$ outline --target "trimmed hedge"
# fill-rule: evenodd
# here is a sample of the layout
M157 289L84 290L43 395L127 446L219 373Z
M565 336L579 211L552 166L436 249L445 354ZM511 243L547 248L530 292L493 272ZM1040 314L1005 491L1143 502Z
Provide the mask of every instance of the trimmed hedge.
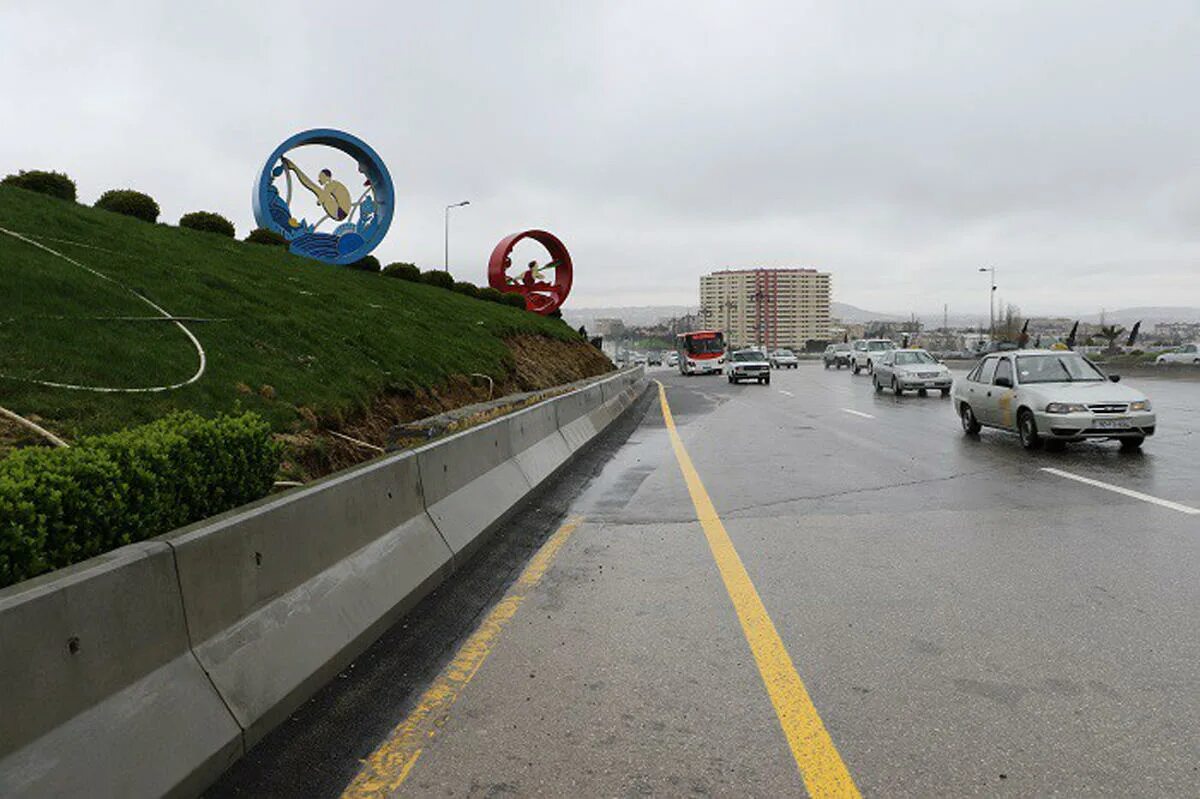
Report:
M378 259L372 255L367 255L355 262L346 265L350 268L365 271L378 273L381 269L381 265Z
M84 438L69 449L20 449L0 462L0 587L75 563L127 544L156 536L262 497L271 489L282 455L266 421L253 414L205 419L192 412L178 412L146 425L111 434Z
M160 212L159 206L153 198L146 194L129 189L105 191L93 206L97 208L133 217L147 222L155 223Z
M413 282L419 282L423 279L419 268L412 263L396 262L386 266L383 270L383 275Z
M527 308L525 297L522 294L513 292L507 292L502 294L504 303L524 310Z
M504 297L504 293L496 289L489 286L480 288L478 294L479 298L483 300L501 304L505 303Z
M264 228L256 228L247 235L244 240L245 242L265 245L286 247L290 244L282 235L272 230Z
M447 271L439 270L429 270L422 272L421 277L422 281L427 284L450 290L454 288L455 282L453 278Z
M179 219L179 227L187 228L217 234L231 238L235 238L236 232L233 223L228 219L217 213L202 211L186 213Z
M21 170L15 175L9 174L1 181L0 185L10 186L36 192L68 201L74 202L77 196L76 185L67 174L50 171L34 170L27 171Z
M470 282L462 281L455 281L452 288L454 292L466 295L475 298L479 298L479 288Z

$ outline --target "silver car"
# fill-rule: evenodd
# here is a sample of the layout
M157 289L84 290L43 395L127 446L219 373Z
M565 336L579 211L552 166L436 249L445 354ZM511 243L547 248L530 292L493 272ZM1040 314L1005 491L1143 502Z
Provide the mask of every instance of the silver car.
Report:
M1024 448L1035 449L1044 443L1059 449L1067 442L1094 438L1119 440L1123 449L1136 450L1155 432L1156 420L1150 400L1140 391L1118 384L1119 376L1107 377L1087 359L1071 351L1021 350L988 355L965 378L955 382L953 391L954 405L966 433L974 435L984 426L1017 432Z
M939 390L943 397L949 396L953 380L948 368L923 349L916 348L887 351L875 361L872 380L877 394L888 386L898 397L908 390L916 390L921 396L925 396L929 390Z
M728 382L737 383L743 380L756 380L761 384L769 385L771 377L770 372L770 364L764 352L757 350L748 349L732 352L727 368Z

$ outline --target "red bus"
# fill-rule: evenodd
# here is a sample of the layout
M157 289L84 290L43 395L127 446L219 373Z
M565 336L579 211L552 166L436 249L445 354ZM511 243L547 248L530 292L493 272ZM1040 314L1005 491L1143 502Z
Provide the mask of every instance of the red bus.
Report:
M678 366L682 375L721 373L725 362L725 345L723 332L714 330L700 330L677 335Z

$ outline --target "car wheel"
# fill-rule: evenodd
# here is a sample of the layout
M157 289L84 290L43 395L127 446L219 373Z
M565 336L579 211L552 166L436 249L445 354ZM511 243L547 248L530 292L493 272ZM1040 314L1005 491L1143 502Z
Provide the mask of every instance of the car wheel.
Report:
M764 386L765 385L770 385L771 380L769 376L767 376L763 381Z
M828 361L825 361L824 363L824 367L827 371L830 367L830 365Z
M944 389L941 389L941 394L942 398L946 398L949 397L950 393L950 389L946 388L942 388Z
M866 365L866 369L868 373L869 374L873 374L873 366L872 361L868 360Z
M1036 422L1031 411L1024 409L1019 412L1017 422L1018 432L1021 443L1024 448L1028 450L1034 450L1039 448L1043 442L1037 430Z
M922 388L918 390L918 395L922 397L926 397L928 392L927 391L927 390Z
M1123 451L1136 451L1140 449L1144 442L1144 437L1140 436L1135 437L1125 438L1120 439L1120 446Z
M903 395L903 390L895 377L893 377L891 385L894 394L898 397Z
M882 392L883 388L882 384L878 380L877 376L873 376L872 380L875 392L877 394Z
M964 432L969 435L978 435L982 428L982 426L976 418L970 406L963 402L960 409L960 418Z
M851 364L852 373L855 375L859 374L860 369L856 362Z

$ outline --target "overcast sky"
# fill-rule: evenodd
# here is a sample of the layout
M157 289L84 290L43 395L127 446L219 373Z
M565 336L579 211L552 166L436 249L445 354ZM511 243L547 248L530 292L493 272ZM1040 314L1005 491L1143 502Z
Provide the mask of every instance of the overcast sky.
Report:
M1001 296L1030 312L1083 313L1135 305L1200 305L1200 2L1176 2L747 2L354 2L8 2L0 5L0 63L7 114L0 128L0 174L33 167L65 170L77 180L82 201L90 203L105 189L128 186L153 194L171 224L186 210L215 210L233 219L241 236L252 226L249 189L265 157L292 132L318 126L340 127L368 141L386 160L399 193L397 215L377 257L441 266L444 205L469 198L452 216L451 272L484 284L487 255L503 234L544 226L564 239L577 264L572 306L697 303L699 274L725 267L807 266L833 273L834 299L885 312L986 310L988 280L976 268L996 264Z

